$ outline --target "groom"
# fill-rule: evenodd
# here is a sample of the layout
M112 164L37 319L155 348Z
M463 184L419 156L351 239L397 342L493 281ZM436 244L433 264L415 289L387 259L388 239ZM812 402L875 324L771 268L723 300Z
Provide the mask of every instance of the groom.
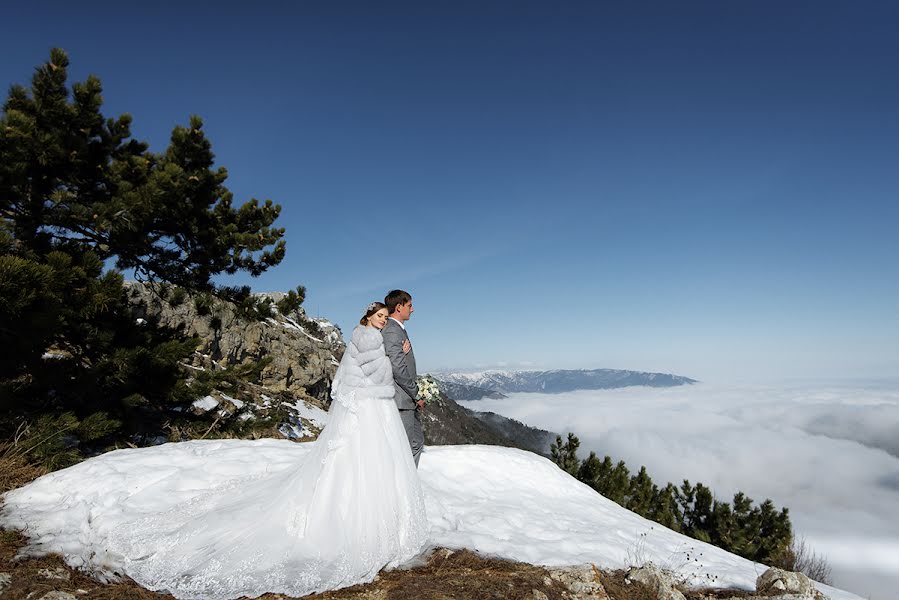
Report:
M424 443L420 412L424 405L424 400L418 400L417 374L414 353L411 347L407 354L403 349L404 341L409 340L404 323L409 320L414 311L410 294L402 290L393 290L386 295L384 302L390 315L382 331L386 353L392 364L394 383L394 398L411 447L412 454L417 468Z

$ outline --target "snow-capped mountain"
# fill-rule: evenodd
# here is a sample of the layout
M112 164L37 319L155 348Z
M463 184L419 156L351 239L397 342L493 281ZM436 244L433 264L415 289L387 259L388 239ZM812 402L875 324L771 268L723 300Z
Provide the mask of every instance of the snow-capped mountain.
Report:
M481 395L466 393L467 397L455 399L468 400L481 399L489 394L522 392L557 393L579 390L606 389L634 386L669 387L696 383L696 379L670 374L610 369L585 370L513 371L492 370L477 372L438 372L433 374L439 381L456 386L464 386L468 388L477 388L485 392Z
M507 396L498 391L470 385L461 384L439 379L438 384L439 389L449 398L457 401L478 400L485 398L498 399L506 398Z

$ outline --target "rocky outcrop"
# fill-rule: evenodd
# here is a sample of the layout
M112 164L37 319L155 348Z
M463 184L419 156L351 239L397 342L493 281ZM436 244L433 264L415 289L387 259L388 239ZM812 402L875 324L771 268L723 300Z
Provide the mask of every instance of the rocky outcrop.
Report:
M286 391L301 396L310 396L326 402L332 379L345 346L338 328L323 319L312 320L300 309L286 316L273 310L271 317L261 321L239 318L235 305L216 299L200 310L195 298L179 292L169 292L166 300L146 283L126 282L128 297L137 318L154 322L163 327L182 329L186 335L196 335L202 341L188 366L197 369L225 369L270 358L271 362L262 370L259 385L272 392ZM276 302L283 294L269 294Z

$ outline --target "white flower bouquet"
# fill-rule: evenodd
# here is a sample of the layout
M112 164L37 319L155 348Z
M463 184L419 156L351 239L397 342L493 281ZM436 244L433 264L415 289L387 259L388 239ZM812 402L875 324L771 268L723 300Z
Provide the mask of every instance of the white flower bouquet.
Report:
M424 400L426 405L440 398L440 392L437 381L429 375L425 375L417 377L417 383L419 392L418 397L419 400Z

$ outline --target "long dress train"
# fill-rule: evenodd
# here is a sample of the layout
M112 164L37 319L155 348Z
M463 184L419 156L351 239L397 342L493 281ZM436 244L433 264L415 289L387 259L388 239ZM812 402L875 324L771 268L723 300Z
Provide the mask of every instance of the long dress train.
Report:
M427 543L427 521L421 488L406 436L393 400L392 370L378 329L360 326L355 329L332 386L332 401L328 422L314 446L295 469L286 473L228 482L166 512L147 515L112 534L108 549L127 575L149 590L168 591L177 598L228 599L273 592L297 596L371 581L380 569L400 565L421 552Z

